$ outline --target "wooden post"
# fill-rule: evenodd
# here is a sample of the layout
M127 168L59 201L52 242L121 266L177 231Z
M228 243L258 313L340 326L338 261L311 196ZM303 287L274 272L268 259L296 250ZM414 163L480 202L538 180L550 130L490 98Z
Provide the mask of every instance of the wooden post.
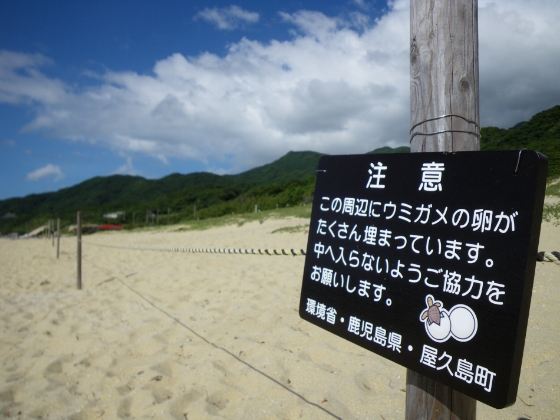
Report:
M55 244L55 222L53 218L52 220L52 245L54 248Z
M169 225L170 209L168 206L167 213L167 225Z
M57 221L57 259L59 259L60 247L60 218L58 218Z
M82 214L80 210L77 213L77 288L82 290L82 231Z
M478 0L451 0L447 1L413 0L411 4L410 56L411 82L411 152L462 151L476 151L480 149L478 53ZM406 419L457 420L476 420L476 400L415 372L408 368L406 384Z
M479 136L467 133L479 133L478 30L477 26L478 14L478 0L450 0L446 1L416 0L411 2L411 40L410 49L411 71L411 121L412 131L411 152L446 151L479 151ZM432 133L445 132L441 134L423 136L414 133Z

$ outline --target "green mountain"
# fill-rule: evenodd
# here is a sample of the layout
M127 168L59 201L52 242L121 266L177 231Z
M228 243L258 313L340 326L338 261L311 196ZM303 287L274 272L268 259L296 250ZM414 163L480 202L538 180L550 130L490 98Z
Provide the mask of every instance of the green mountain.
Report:
M149 180L139 176L117 175L93 178L76 185L53 193L33 194L26 197L9 199L0 201L0 216L10 213L17 215L16 219L0 219L0 232L4 234L14 231L21 232L43 223L49 218L57 216L70 221L74 219L76 210L82 210L85 219L91 222L102 222L101 213L120 210L135 213L144 215L159 211L166 213L168 209L182 220L197 217L212 217L237 211L251 211L256 203L262 209L288 205L310 199L313 193L316 170L320 158L323 154L309 151L291 152L273 162L236 175L217 175L209 173L195 173L184 175L175 173L158 180ZM383 148L372 152L379 153L391 153L397 149ZM398 151L410 151L407 147Z
M74 210L95 207L107 210L115 206L122 206L153 201L160 197L187 190L196 195L204 195L203 189L216 190L216 187L237 186L237 189L246 190L252 185L279 183L314 176L318 161L322 154L313 152L289 152L288 154L273 162L237 175L225 175L221 176L210 173L193 173L185 175L175 173L157 180L149 180L139 176L115 175L104 177L95 177L76 185L53 193L33 194L26 197L9 199L0 201L0 216L10 212L19 215L25 214L58 213L69 209Z
M59 213L63 211L85 209L94 207L104 211L112 210L116 206L127 206L143 203L146 208L152 208L163 202L173 202L180 206L203 202L227 201L257 185L277 184L314 177L319 159L324 154L308 151L302 152L290 152L273 162L236 175L219 175L202 172L185 175L174 173L158 180L149 180L139 176L121 175L113 175L105 177L95 177L76 185L53 193L33 194L26 197L9 199L0 201L0 216L9 212L19 215L28 214ZM383 148L373 152L385 153L392 152L397 149Z
M284 182L296 179L301 179L315 176L319 160L324 154L309 151L303 152L293 152L291 151L279 159L273 162L247 171L238 175L232 176L236 183L255 184L268 184Z
M481 129L481 150L518 150L525 148L538 151L544 154L548 157L548 178L554 178L560 176L560 105L536 114L529 121L516 124L514 127L507 129L502 129L494 127L486 127Z

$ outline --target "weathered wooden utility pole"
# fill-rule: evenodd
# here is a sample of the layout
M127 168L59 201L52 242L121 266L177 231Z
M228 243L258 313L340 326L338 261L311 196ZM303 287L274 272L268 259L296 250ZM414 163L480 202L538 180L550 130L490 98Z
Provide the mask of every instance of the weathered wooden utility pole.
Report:
M411 5L411 42L410 46L411 74L411 152L446 151L479 151L479 137L478 28L478 0L412 0ZM424 133L429 135L421 135L417 133Z
M478 60L478 0L411 0L410 62L411 76L411 152L476 151L480 148ZM457 420L475 420L477 401L411 370L407 370L406 401L406 419Z

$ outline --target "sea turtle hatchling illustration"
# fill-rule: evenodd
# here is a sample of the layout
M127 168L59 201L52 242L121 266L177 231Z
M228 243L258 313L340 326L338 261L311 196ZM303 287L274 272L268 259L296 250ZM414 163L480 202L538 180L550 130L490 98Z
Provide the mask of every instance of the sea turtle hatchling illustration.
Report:
M440 326L441 320L441 313L439 309L441 306L441 302L436 302L435 305L431 295L427 295L426 302L428 307L421 315L421 320L425 320L427 317L429 323L435 323Z

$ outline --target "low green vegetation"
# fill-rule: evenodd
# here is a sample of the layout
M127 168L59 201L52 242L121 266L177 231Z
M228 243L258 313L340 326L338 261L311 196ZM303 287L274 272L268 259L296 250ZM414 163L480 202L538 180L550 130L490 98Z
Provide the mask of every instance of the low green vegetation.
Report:
M552 180L548 182L545 194L548 195L556 196L560 197L560 177L557 178Z
M311 204L301 204L296 206L284 207L276 209L245 213L231 214L211 218L192 220L188 222L181 223L179 228L174 228L173 231L178 232L197 230L206 230L211 228L232 225L237 225L239 228L247 223L258 222L261 224L270 219L282 219L290 217L309 220L311 216ZM286 232L296 232L303 231L308 229L308 223L292 228L283 228L275 230L271 233ZM168 228L166 224L149 227L143 226L134 229L153 229L155 230Z
M551 204L545 203L544 206L543 215L543 219L547 221L551 221L551 219L559 219L560 221L560 203Z
M549 222L553 221L555 225L560 225L560 202L555 203L545 203L543 210L543 219ZM547 184L546 193L544 193L548 196L556 197L560 198L560 176L559 178L554 179Z
M307 224L305 225L301 225L285 227L277 229L271 232L272 233L308 233L309 229L309 225Z
M555 225L559 225L560 223L560 203L553 204L549 204L545 203L543 210L543 220L549 222L553 221Z

